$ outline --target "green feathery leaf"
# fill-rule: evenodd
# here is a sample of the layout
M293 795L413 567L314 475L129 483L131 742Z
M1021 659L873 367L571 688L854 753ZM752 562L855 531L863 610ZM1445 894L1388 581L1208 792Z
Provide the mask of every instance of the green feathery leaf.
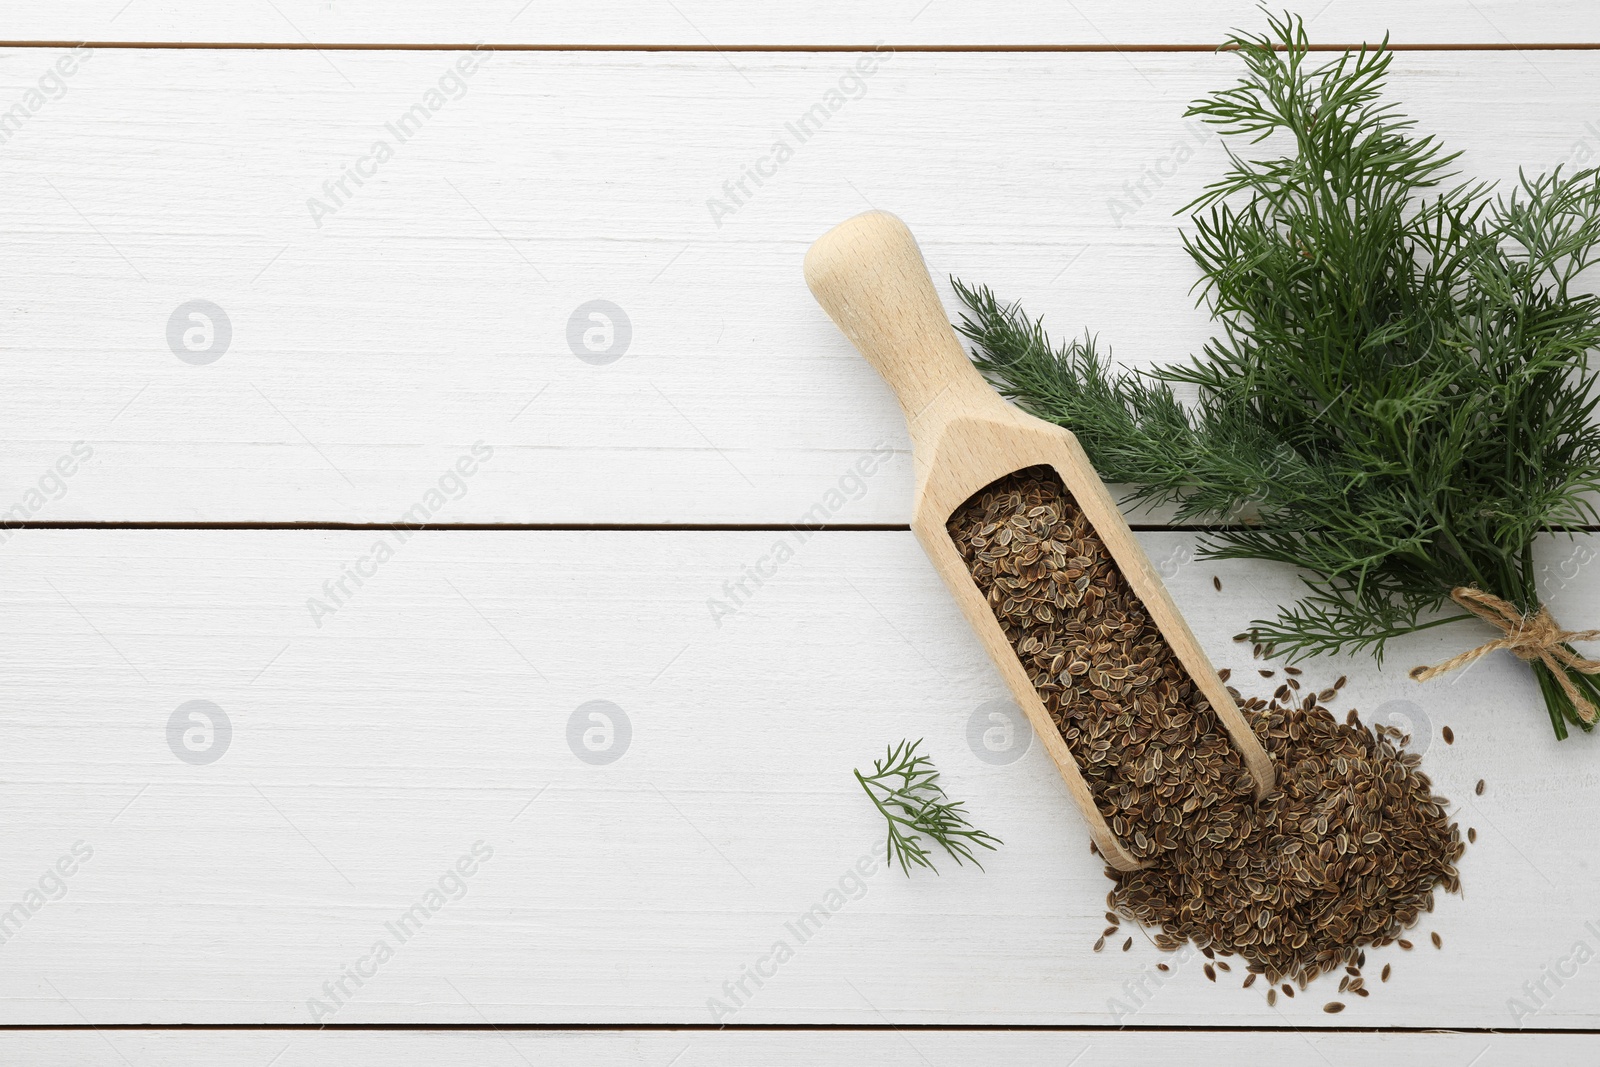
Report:
M929 837L959 864L970 861L982 869L972 846L993 850L1003 841L983 831L974 829L968 821L962 802L950 802L938 782L939 774L927 756L916 753L921 741L904 741L888 749L883 759L875 760L872 774L853 773L888 825L886 850L890 866L897 862L908 876L913 865L937 871L930 851L922 845L922 835Z
M1460 585L1481 588L1532 614L1541 606L1531 544L1549 531L1595 522L1600 476L1600 389L1591 355L1600 343L1600 299L1580 287L1579 275L1600 257L1600 169L1521 176L1509 192L1456 178L1457 158L1381 98L1392 55L1384 43L1313 65L1303 21L1269 16L1269 35L1236 34L1228 44L1246 68L1238 83L1193 102L1186 114L1216 127L1228 149L1227 170L1183 210L1193 214L1182 244L1201 272L1195 289L1219 330L1198 356L1148 372L1119 370L1091 336L1055 345L1038 321L983 287L956 283L977 367L1023 409L1073 430L1106 481L1133 485L1131 502L1175 505L1180 520L1213 524L1205 548L1211 556L1266 559L1302 569L1308 592L1273 619L1252 623L1255 642L1289 657L1362 650L1380 656L1390 638L1461 619L1448 594ZM1591 729L1546 668L1534 667L1558 737L1570 722ZM1596 678L1572 675L1582 693L1600 692Z

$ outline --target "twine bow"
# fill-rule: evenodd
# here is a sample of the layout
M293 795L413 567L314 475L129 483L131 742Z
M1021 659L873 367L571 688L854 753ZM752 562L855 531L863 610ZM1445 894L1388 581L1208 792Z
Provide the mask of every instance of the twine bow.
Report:
M1596 722L1597 708L1576 688L1567 671L1591 674L1600 673L1600 660L1586 659L1565 646L1571 642L1600 640L1600 630L1563 631L1543 605L1533 615L1523 615L1511 603L1476 588L1458 587L1451 592L1451 599L1473 615L1499 628L1505 634L1431 667L1417 666L1410 671L1411 678L1423 682L1467 665L1492 652L1505 649L1525 661L1541 661L1573 702L1580 717L1587 723Z

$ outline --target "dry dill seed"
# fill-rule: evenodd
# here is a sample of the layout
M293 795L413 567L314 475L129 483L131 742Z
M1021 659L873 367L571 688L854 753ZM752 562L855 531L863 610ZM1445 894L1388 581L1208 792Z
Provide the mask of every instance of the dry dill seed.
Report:
M1242 984L1242 988L1248 988L1253 985L1257 978L1257 974L1253 972L1247 974Z
M1158 963L1156 966L1158 971L1165 972L1169 972L1170 968L1167 964L1163 963Z
M1340 675L1332 687L1336 690L1342 689L1347 683L1347 677L1343 675Z
M1119 916L1112 912L1107 911L1105 914L1106 921L1114 925L1119 925L1121 920Z
M1440 936L1437 932L1432 932L1430 936L1433 944L1436 949L1442 949L1442 940Z
M1267 992L1267 1003L1269 1007L1274 1006L1277 998L1277 990L1269 988Z
M1218 671L1218 676L1221 681L1226 682L1230 680L1231 676L1231 669L1225 668Z
M1474 791L1476 795L1483 795L1485 788L1485 779L1479 779L1475 787Z
M1130 950L1133 942L1133 939L1130 935L1125 941L1122 947L1122 951L1126 952Z
M1202 949L1202 954L1209 960L1215 960L1215 954L1213 949L1208 946L1203 948Z
M1153 928L1156 947L1168 953L1191 941L1206 952L1240 956L1271 983L1287 979L1303 984L1358 959L1363 945L1392 943L1432 905L1435 886L1459 891L1455 862L1465 847L1443 813L1448 807L1391 726L1363 727L1353 711L1343 725L1319 702L1329 689L1294 698L1297 668L1271 701L1232 694L1280 773L1276 789L1258 806L1243 759L1057 476L1049 468L1029 468L983 488L950 517L949 534L1071 751L1109 828L1135 856L1154 862L1137 872L1106 871L1114 883L1106 906Z
M1406 939L1399 939L1397 943L1402 950L1409 951L1413 949L1413 943Z
M1098 953L1103 950L1105 943L1105 936L1102 935L1094 944L1093 951Z
M1222 589L1222 585L1218 576L1213 576L1213 584L1216 591L1220 592Z
M1217 960L1216 965L1221 971L1227 972L1231 972L1231 966L1225 962Z
M1467 833L1467 838L1469 843L1476 843L1477 834L1475 828L1469 827Z
M1119 929L1119 925L1111 925L1104 930L1101 936L1109 936L1117 932Z
M1385 964L1380 975L1380 981L1385 982L1389 980L1391 973L1391 964Z
M1234 635L1233 640L1241 643L1249 641L1251 635L1247 632Z
M1345 1004L1338 1001L1331 1001L1324 1005L1323 1011L1330 1014L1336 1014L1345 1010Z
M1260 676L1264 678L1270 678L1274 676L1275 672L1271 670L1261 669L1257 669Z
M1454 731L1447 725L1442 728L1441 733L1445 743L1453 745L1454 741Z
M1208 963L1204 965L1203 970L1207 979L1213 982L1216 982L1216 971L1213 964Z
M1298 676L1304 673L1301 669L1291 666L1287 666L1283 668L1286 675Z

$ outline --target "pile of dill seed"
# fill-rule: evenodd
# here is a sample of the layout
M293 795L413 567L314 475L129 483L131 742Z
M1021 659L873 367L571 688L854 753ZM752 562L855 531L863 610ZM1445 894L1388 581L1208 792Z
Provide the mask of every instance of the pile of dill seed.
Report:
M1106 871L1116 884L1107 899L1114 912L1160 928L1155 943L1168 951L1190 940L1210 957L1238 955L1247 963L1246 986L1262 976L1289 992L1327 971L1346 968L1340 991L1365 996L1363 948L1393 943L1432 906L1435 886L1458 892L1459 833L1397 730L1361 726L1353 710L1341 723L1326 706L1342 685L1300 696L1301 681L1292 674L1270 700L1235 698L1277 768L1277 788L1257 804L1250 775L1208 702L1200 695L1054 471L1036 466L1008 476L979 491L950 518L947 529L1091 786L1098 807L1126 848L1151 864L1138 872Z

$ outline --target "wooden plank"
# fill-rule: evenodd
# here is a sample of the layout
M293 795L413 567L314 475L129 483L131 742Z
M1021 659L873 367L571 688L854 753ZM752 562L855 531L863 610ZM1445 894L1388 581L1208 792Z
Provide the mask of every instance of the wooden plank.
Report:
M1142 936L1130 952L1091 953L1108 885L1060 779L1038 744L999 764L981 738L1002 685L908 532L821 533L774 552L780 534L757 532L421 532L376 553L369 531L21 531L6 545L8 610L1 615L0 841L7 863L0 991L0 1023L791 1023L1596 1028L1600 967L1575 957L1600 945L1591 866L1600 831L1576 813L1600 801L1590 741L1554 742L1523 666L1501 656L1426 688L1406 679L1403 668L1458 650L1474 635L1436 630L1394 649L1382 675L1367 660L1310 665L1309 682L1349 673L1348 704L1429 737L1425 768L1480 837L1461 863L1465 896L1443 898L1409 953L1388 949L1368 964L1394 963L1393 980L1337 1018L1320 1012L1329 984L1268 1010L1260 991L1205 982L1191 957L1167 977ZM882 828L849 773L902 737L925 737L953 792L1004 845L986 865L909 878L865 864ZM1208 655L1256 694L1277 683L1255 678L1231 631L1295 591L1294 576L1263 566L1195 564L1188 533L1141 534ZM1552 611L1571 625L1589 625L1600 594L1593 537L1547 552ZM343 579L345 601L315 621L309 602ZM790 930L818 903L829 918ZM707 603L738 598L717 620ZM774 966L778 940L794 953Z
M396 522L479 440L495 454L431 519L452 522L906 523L911 475L902 420L888 391L814 305L799 276L804 247L832 224L873 204L901 212L918 232L934 272L991 283L1065 334L1092 327L1130 365L1182 357L1209 335L1170 216L1222 165L1219 145L1179 118L1185 101L1234 77L1235 60L1209 55L741 55L516 53L477 57L471 77L458 76L456 54L98 50L76 67L65 91L11 132L0 156L9 254L0 262L0 416L8 441L0 462L7 520ZM1583 53L1428 54L1399 57L1393 94L1485 177L1600 155L1592 62ZM52 69L55 52L0 53L0 101L25 98ZM575 355L621 349L621 334L589 316L594 299L620 306L630 323L624 356L603 366ZM799 145L790 128L842 85L860 92ZM225 353L209 364L188 363L223 343L189 303L219 304L231 328ZM435 102L441 109L401 142L393 125ZM794 153L758 188L744 170L774 167L780 140ZM356 166L373 173L359 187L343 175ZM69 458L75 441L93 452L82 465Z
M698 0L661 4L637 0L599 5L529 4L524 0L461 0L446 7L415 0L353 6L316 0L277 0L270 4L207 4L197 0L83 0L68 6L41 0L17 0L9 6L4 33L9 40L81 40L285 43L456 43L720 45L819 45L875 43L953 46L1215 43L1236 25L1254 29L1263 22L1253 3L1235 0L1201 6L1164 0L1138 5L1092 0L1058 5L1041 0L1003 0L978 7L941 2L866 6L838 0L784 0L768 6L730 5ZM1313 29L1322 40L1349 42L1380 39L1386 30L1408 44L1600 41L1600 21L1592 5L1576 0L1426 0L1400 5L1371 0L1344 0L1337 4L1303 9Z
M125 1067L129 1063L159 1063L176 1067L209 1067L216 1064L286 1064L292 1067L393 1067L397 1064L470 1063L487 1067L515 1067L532 1063L581 1063L599 1066L683 1063L695 1067L758 1063L779 1066L866 1062L892 1067L955 1067L1002 1058L1011 1064L1115 1063L1124 1067L1160 1067L1197 1056L1215 1059L1244 1054L1287 1064L1359 1062L1377 1067L1459 1067L1480 1055L1482 1063L1538 1063L1552 1067L1584 1067L1593 1063L1600 1040L1591 1035L1328 1033L1296 1034L1143 1033L799 1032L415 1032L400 1033L320 1032L129 1033L108 1032L0 1034L0 1047L13 1061L43 1067Z

